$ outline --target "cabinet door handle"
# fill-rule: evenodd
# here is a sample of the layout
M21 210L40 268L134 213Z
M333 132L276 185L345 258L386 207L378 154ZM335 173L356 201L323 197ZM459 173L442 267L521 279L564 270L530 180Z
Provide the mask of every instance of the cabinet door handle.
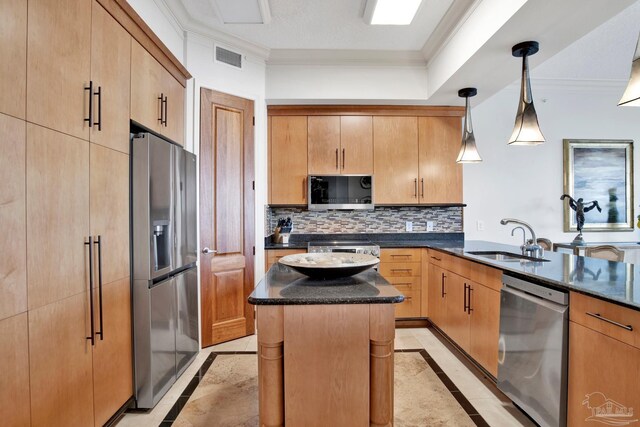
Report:
M307 193L307 178L305 177L302 182L303 186L303 190L302 197L303 200L306 199Z
M413 255L407 254L391 254L391 257L404 257L409 258Z
M89 289L90 311L90 325L91 331L90 336L86 337L86 339L91 341L91 345L94 346L95 344L94 334L95 336L94 313L93 290L93 246L94 244L92 236L89 236L88 241L84 244L89 246Z
M612 320L604 317L597 313L586 312L586 314L590 316L598 319L611 324L619 327L628 331L633 331L633 326L631 325L625 325Z
M407 286L411 287L412 285L412 283L408 282L396 282L398 283L393 283L393 285L398 286Z
M412 299L412 297L408 296L409 297L405 297L404 300L406 302L411 301Z
M473 310L471 307L471 293L473 290L471 285L469 285L468 288L468 295L467 299L468 301L467 306L468 314L470 315Z
M84 90L89 92L89 95L88 99L89 99L88 117L83 119L86 123L87 121L90 128L93 126L93 94L94 96L93 87L93 83L91 80L88 87L85 86Z
M441 259L434 256L431 256L429 257L437 261L442 261Z
M335 165L337 171L339 168L339 150L340 149L336 148L335 153Z
M101 237L99 234L93 243L98 245L98 284L99 306L99 325L100 331L95 333L95 334L100 336L100 340L103 340L104 337L103 332L103 308L102 287L103 283L102 276L101 242Z
M392 272L408 272L412 271L412 269L391 269Z
M418 181L416 177L414 180L414 198L417 198L418 196Z
M421 178L421 198L424 198L424 178Z
M463 311L467 312L467 287L468 287L467 283L464 283L463 303Z
M159 108L160 108L159 112L159 116L158 120L162 126L163 122L164 123L163 117L164 109L164 95L162 92L161 95L157 98L160 102L159 103Z
M165 96L164 99L163 104L164 102L164 121L163 123L166 128L168 125L168 112L167 114L168 106L168 96Z
M446 294L445 289L445 281L446 277L445 273L442 273L441 290L441 297L444 298Z
M342 167L343 171L345 167L345 161L346 155L344 147L342 150Z
M101 103L101 86L98 86L98 87L97 91L92 94L98 97L98 114L97 112L98 117L98 121L93 123L93 124L98 126L98 131L101 131L101 125L102 119L101 110L102 112Z

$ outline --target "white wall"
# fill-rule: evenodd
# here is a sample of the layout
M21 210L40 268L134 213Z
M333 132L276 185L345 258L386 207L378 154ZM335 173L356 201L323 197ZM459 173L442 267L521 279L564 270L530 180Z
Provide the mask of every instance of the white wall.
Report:
M468 205L464 213L465 237L469 239L481 239L521 245L521 236L510 237L511 226L499 225L500 218L514 217L531 223L538 237L546 237L555 242L571 241L577 232L563 233L563 204L559 199L563 191L563 139L625 139L640 140L640 108L616 107L617 102L625 86L624 82L616 82L532 80L533 94L541 129L547 142L539 146L508 146L507 141L513 128L519 93L519 83L507 87L471 110L476 139L484 162L464 166L464 200ZM639 241L640 233L636 230L632 232L584 232L586 241ZM634 212L638 213L638 177L636 173ZM484 221L485 231L477 229L477 221ZM634 162L639 161L637 149Z
M184 35L182 29L174 17L160 1L150 0L127 0L128 2L141 17L145 22L176 57L184 64Z

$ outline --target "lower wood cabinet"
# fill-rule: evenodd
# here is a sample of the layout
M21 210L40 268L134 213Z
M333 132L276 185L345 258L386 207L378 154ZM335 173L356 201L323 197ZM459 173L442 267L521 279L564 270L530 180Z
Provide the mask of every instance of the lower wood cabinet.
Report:
M469 348L470 322L470 316L467 310L467 285L465 278L450 272L446 276L446 286L445 313L446 321L443 326L446 333L462 348L468 352Z
M571 321L569 331L569 336L568 415L567 426L607 425L627 425L627 421L638 420L637 411L640 405L640 349L627 344Z
M500 313L500 292L494 290L488 287L472 282L467 282L470 287L469 296L470 323L469 340L469 347L468 352L475 360L497 378L498 360L498 348Z
M446 295L445 290L446 272L438 266L430 263L428 269L428 277L426 290L428 294L428 313L430 321L443 329L446 322Z
M397 249L382 249L380 255L379 273L405 296L405 300L399 304L395 304L395 318L417 318L421 317L422 267L421 259L422 255L422 250L418 248L399 248Z
M0 413L2 417L1 425L10 427L30 426L30 395L29 370L28 315L24 312L15 316L0 320Z
M307 251L303 249L278 249L274 250L265 250L265 274L270 268L273 264L277 263L279 259L287 255L306 253Z

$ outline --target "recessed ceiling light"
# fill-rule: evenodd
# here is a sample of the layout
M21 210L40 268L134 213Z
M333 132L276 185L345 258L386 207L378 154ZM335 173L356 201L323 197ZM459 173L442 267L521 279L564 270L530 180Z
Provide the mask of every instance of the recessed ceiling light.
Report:
M365 22L371 25L409 25L415 16L423 0L367 0L364 16Z

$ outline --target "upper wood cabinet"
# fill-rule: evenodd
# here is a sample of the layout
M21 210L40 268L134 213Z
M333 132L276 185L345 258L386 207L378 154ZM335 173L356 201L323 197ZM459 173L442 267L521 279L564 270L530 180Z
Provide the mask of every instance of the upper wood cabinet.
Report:
M307 203L307 116L278 116L271 118L271 129L270 170L271 204L288 204L301 205Z
M373 174L373 147L372 116L308 116L308 174Z
M397 117L375 116L373 120L374 164L374 174L375 178L374 191L374 204L418 204L418 117Z
M92 25L91 56L91 77L94 93L91 98L92 105L93 121L90 133L90 141L125 153L129 153L130 107L131 45L131 37L124 28L109 15L107 11L94 0L93 4Z
M21 119L25 119L27 62L27 2L23 0L0 0L0 77L0 113L4 113Z
M138 42L132 41L131 87L131 119L150 129L163 135L182 145L184 141L184 87L145 49Z
M461 121L459 117L420 117L418 125L419 129L419 153L420 203L432 204L449 203L462 203L462 165L456 163L461 137Z

